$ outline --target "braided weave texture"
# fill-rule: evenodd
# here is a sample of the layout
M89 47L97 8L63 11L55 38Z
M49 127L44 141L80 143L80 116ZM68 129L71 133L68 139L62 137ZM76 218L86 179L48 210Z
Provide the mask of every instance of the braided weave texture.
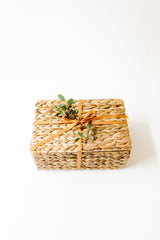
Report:
M94 135L95 139L91 140L88 138L82 140L82 158L81 169L90 169L121 168L125 166L130 155L131 143L127 124L114 124L110 125L94 125ZM33 157L38 169L76 169L77 149L78 143L74 141L78 133L79 126L77 126L62 135L57 137L34 150L32 153ZM84 118L89 110L94 110L98 116L109 114L114 115L121 114L125 114L125 107L122 99L90 99L88 100L83 100L82 118ZM35 121L59 121L60 118L55 117L54 105L60 105L60 100L41 100L36 103L35 116ZM45 125L36 125L35 123L32 136L31 146L39 142L49 136L64 128L69 124ZM78 100L74 100L73 107L78 109ZM121 120L125 120L122 117ZM83 130L84 133L87 130Z

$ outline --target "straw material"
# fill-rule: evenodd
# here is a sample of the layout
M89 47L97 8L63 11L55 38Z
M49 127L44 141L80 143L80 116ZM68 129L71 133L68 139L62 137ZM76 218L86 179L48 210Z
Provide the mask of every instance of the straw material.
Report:
M108 168L112 169L117 168L122 168L125 166L130 155L131 145L127 123L123 124L114 124L107 125L94 125L94 140L86 139L82 139L82 146L81 169L103 169ZM75 126L74 128L69 130L61 135L38 147L31 153L38 169L76 169L77 163L77 156L78 142L74 142L79 130L79 126ZM119 99L92 99L88 100L83 100L82 120L90 110L95 110L96 116L125 114L125 110L123 100ZM35 121L47 121L51 122L54 121L60 122L60 118L55 117L55 111L53 106L61 104L59 100L41 100L36 103L35 117ZM32 136L31 147L41 141L67 127L70 124L53 124L41 125L35 124ZM78 109L78 101L76 100L72 106ZM122 118L118 119L117 118L111 119L115 121L124 120L123 116ZM83 130L84 133L87 130Z

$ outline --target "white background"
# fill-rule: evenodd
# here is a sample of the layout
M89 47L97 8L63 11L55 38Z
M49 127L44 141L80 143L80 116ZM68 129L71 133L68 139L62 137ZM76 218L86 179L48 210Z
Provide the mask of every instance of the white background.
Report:
M159 126L160 108L160 0L137 0L133 1L121 0L89 0L59 0L55 1L27 0L0 0L0 6L0 116L1 127L0 136L1 156L0 179L1 188L0 239L5 240L51 239L58 240L88 240L92 239L113 240L143 240L160 240L160 130ZM34 103L40 99L55 99L60 92L67 98L123 98L125 102L133 148L131 157L126 168L121 170L83 171L37 171L29 151L34 113Z

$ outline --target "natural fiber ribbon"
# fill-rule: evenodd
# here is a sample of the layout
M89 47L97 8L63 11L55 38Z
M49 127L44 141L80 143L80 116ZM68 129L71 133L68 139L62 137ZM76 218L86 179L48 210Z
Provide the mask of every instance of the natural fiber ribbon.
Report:
M125 120L117 121L118 120L104 121L100 119L104 119L127 118L128 117L124 114L111 115L111 114L99 116L96 117L95 112L96 111L91 110L89 111L85 117L85 118L82 119L82 101L80 98L78 108L78 120L62 119L61 120L57 122L58 121L49 122L51 121L36 121L32 124L37 125L46 125L65 124L69 124L67 127L61 130L54 134L52 134L48 137L38 143L33 145L30 149L30 151L34 151L36 149L40 146L59 136L68 131L77 125L81 125L86 123L91 120L93 125L104 125L121 124L125 124L127 123L126 119ZM77 161L77 169L80 169L81 165L82 149L82 139L81 136L78 142ZM82 131L80 127L79 130L80 133Z

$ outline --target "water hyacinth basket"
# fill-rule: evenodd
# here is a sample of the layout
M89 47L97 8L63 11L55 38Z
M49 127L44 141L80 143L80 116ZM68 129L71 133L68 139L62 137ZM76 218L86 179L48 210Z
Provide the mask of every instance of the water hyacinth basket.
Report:
M124 103L122 99L89 99L89 100L82 100L81 119L84 119L87 113L91 110L95 111L96 116L110 116L106 119L94 120L93 119L92 124L94 131L94 139L86 138L81 138L81 155L78 169L113 169L125 167L130 155L131 148L131 144L125 111ZM60 105L60 100L38 100L35 105L35 122L33 126L33 130L31 143L32 155L35 163L38 169L77 169L77 156L79 152L79 141L75 141L77 135L79 130L80 124L77 125L60 135L43 144L32 149L37 143L41 142L45 139L70 125L72 123L60 123L60 118L55 117L55 112L54 105ZM75 100L73 104L73 108L79 108L79 100ZM36 124L39 120L43 124ZM109 122L104 124L103 121ZM53 120L55 124L51 124ZM86 130L82 130L82 132Z

